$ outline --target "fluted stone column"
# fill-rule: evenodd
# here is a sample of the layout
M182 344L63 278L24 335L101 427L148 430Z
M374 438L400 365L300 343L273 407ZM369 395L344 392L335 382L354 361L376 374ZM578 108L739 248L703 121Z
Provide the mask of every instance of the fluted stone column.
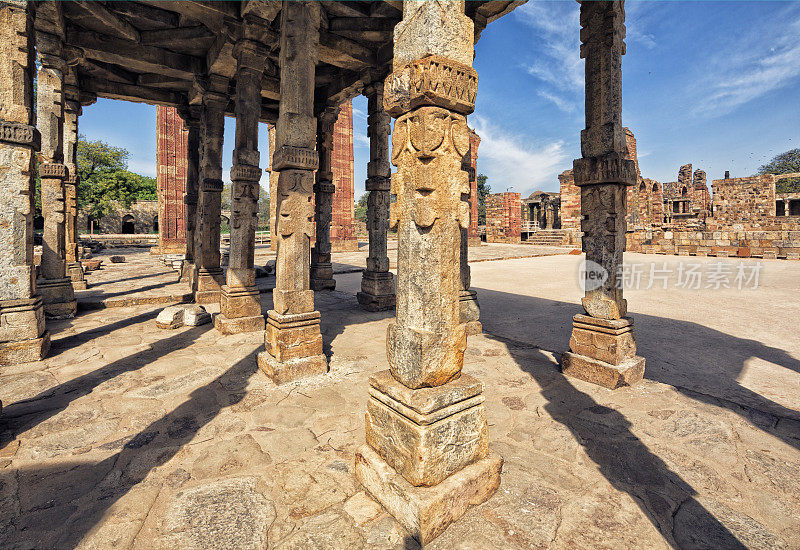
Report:
M502 458L489 451L482 382L462 372L467 330L460 320L459 293L462 287L460 272L461 230L469 226L468 175L460 167L469 145L466 115L473 111L478 76L473 68L473 23L464 13L464 1L421 1L404 3L404 17L394 30L394 71L386 80L384 106L396 120L392 137L392 161L399 169L392 177L391 190L398 200L391 206L390 224L398 228L398 258L396 322L388 327L387 341L389 368L372 376L366 419L366 444L356 452L355 473L368 492L424 544L435 537L473 505L487 500L499 486Z
M180 112L188 131L187 140L187 175L184 199L186 218L185 226L186 248L185 258L182 269L181 280L189 284L192 291L196 291L197 279L196 257L195 253L200 170L200 136L201 132L200 115L201 108L190 107Z
M224 281L224 275L220 265L220 225L222 181L222 164L221 160L224 129L224 111L228 102L226 95L213 92L206 92L203 97L203 105L201 113L201 134L200 179L197 216L198 223L195 238L195 263L197 272L195 298L196 303L203 304L219 302L221 289Z
M310 288L314 291L335 289L336 283L333 274L331 259L331 243L330 232L332 220L332 206L335 187L333 182L332 159L334 128L339 112L339 107L327 107L317 118L317 150L319 157L319 167L316 173L316 182L314 186L314 201L316 229L315 234L315 245L311 253Z
M369 254L367 258L367 266L362 275L361 291L357 294L357 298L362 307L369 311L380 311L394 308L396 299L393 275L389 270L389 260L387 250L387 239L390 199L390 179L391 171L389 154L390 118L383 108L384 90L383 82L370 84L364 91L368 101L368 124L367 131L370 142L370 158L367 168L367 177L365 188L369 193L367 201L367 229L369 237Z
M574 161L574 178L581 191L581 222L583 250L586 254L586 289L582 303L585 313L574 316L570 350L562 355L562 370L566 374L612 388L633 383L643 378L645 359L637 355L632 319L627 316L627 305L619 279L625 245L627 187L637 182L636 162L627 159L628 153L622 121L621 90L622 86L621 57L625 52L624 1L603 2L583 1L581 5L581 57L585 58L586 86L586 127L581 134L582 158Z
M45 316L53 318L69 318L76 314L76 302L71 281L66 275L66 220L64 183L69 175L64 159L63 141L64 129L64 72L66 65L61 55L61 43L58 37L37 30L36 43L40 66L37 78L37 124L42 137L39 172L41 182L42 210L44 222L43 250L37 287L44 303Z
M10 3L0 2L0 217L3 221L0 225L0 365L13 365L42 359L50 347L50 336L46 330L42 300L36 290L33 245L34 183L34 154L40 147L40 133L34 125L33 73L35 69L32 14L30 4L19 2Z
M215 319L215 327L224 334L264 331L265 321L262 314L259 290L255 283L254 254L261 172L259 167L260 155L258 149L258 123L261 101L261 80L266 57L266 49L256 41L243 39L237 42L233 52L237 60L235 116L236 120L235 148L233 153L231 211L230 257L227 272L227 284L222 288L221 301L221 313Z
M276 287L273 293L274 308L268 312L265 339L266 351L258 355L258 366L278 384L308 375L327 372L327 360L323 352L319 312L314 309L314 292L310 288L310 239L313 232L314 213L311 201L315 170L318 166L318 155L316 151L316 121L313 110L315 68L319 38L320 4L310 1L283 2L281 15L280 61L281 71L279 116L276 131L276 147L273 159L273 173L279 172L277 196L277 229Z
M77 162L78 118L82 112L82 107L79 101L79 93L77 89L71 89L68 94L68 98L65 103L64 144L64 156L69 176L64 182L65 196L65 207L66 245L65 254L67 265L67 275L71 279L74 290L82 290L87 288L84 272L78 256L77 197L78 183Z

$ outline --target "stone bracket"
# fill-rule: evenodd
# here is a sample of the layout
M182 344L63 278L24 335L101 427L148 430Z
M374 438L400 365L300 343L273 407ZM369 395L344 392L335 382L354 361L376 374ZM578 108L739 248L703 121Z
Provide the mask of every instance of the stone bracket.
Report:
M29 146L35 151L39 151L41 147L41 135L38 129L34 126L18 123L2 120L0 120L0 142L10 143Z
M41 163L39 166L39 174L41 178L52 179L65 179L69 176L68 170L66 165L59 163Z
M438 106L464 114L473 113L478 81L477 72L471 67L438 55L430 55L420 59L414 60L390 74L386 81L384 99L384 108L390 115L397 117L415 108L426 105Z
M312 149L287 145L284 145L274 152L272 162L272 170L279 171L288 169L315 170L319 167L319 156L317 151Z

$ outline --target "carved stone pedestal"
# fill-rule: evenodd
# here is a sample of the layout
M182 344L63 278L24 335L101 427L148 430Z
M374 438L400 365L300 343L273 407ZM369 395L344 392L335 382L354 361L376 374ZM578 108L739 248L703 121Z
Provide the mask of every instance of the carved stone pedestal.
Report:
M639 382L643 377L645 365L645 358L636 355L636 346L633 328L633 320L629 317L608 320L596 318L581 314L576 314L573 319L573 329L570 341L570 352L565 352L562 356L562 370L565 374L613 389Z
M378 311L391 309L395 308L396 300L394 278L392 272L378 272L366 270L362 274L361 292L357 293L357 298L360 305L365 309L369 311Z
M310 288L315 291L326 290L335 290L336 282L333 276L332 264L330 260L330 254L321 254L312 251L312 259L310 273Z
M75 290L85 290L89 287L86 282L81 264L78 262L67 264L67 276L71 279L73 288Z
M233 287L226 285L221 288L220 303L221 312L214 320L215 328L223 334L233 334L237 333L263 331L265 327L265 321L261 311L260 294L257 286Z
M225 276L221 268L210 269L200 268L197 271L197 290L195 294L195 303L202 304L216 303L220 302L221 289L224 284Z
M39 295L29 299L6 300L0 301L0 365L13 365L21 363L37 361L43 359L50 347L50 335L45 329L45 321L42 301Z
M423 544L434 538L472 506L489 498L499 486L502 457L489 453L487 424L484 406L483 383L473 377L464 374L442 386L413 390L398 382L389 371L382 371L372 377L366 417L366 444L356 452L356 477L371 495L376 499Z
M265 338L265 351L258 354L258 365L277 385L308 376L326 373L328 369L327 359L323 352L323 342L320 330L320 313L316 311L304 313L282 315L271 309L267 315Z
M36 284L37 290L42 299L44 306L44 313L47 318L60 319L71 318L76 314L77 306L71 279L67 277L60 279L39 279Z
M467 336L482 334L482 325L479 319L480 313L477 297L477 292L473 290L461 290L459 294L460 319L466 328Z

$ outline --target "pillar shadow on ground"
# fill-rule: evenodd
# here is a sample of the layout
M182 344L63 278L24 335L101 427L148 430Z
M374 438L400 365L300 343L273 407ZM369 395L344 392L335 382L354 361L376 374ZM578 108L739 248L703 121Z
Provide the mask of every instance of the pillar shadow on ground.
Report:
M793 433L791 427L800 425L800 412L769 399L742 385L737 380L747 360L757 358L800 373L800 361L785 351L751 339L737 337L691 322L632 313L635 323L638 354L646 358L645 378L672 386L687 397L735 412L752 425L800 450L800 433ZM573 315L582 311L578 304L476 288L481 304L489 304L504 315L492 315L491 310L483 309L481 319L486 333L540 348L558 354L568 350Z
M193 391L183 403L166 415L153 422L125 441L114 442L107 445L117 444L119 451L99 462L78 462L46 468L27 468L16 471L0 471L0 486L15 483L9 478L48 481L42 484L47 493L28 496L26 501L37 504L15 518L3 517L4 524L0 531L0 544L4 547L75 548L91 529L100 523L104 515L116 502L147 477L150 472L167 462L224 408L234 405L245 397L248 379L257 371L255 350L236 363L211 382ZM219 396L220 387L225 395Z
M599 404L590 396L577 389L542 350L553 351L557 356L567 348L572 315L579 307L573 304L476 288L479 298L485 303L489 302L513 319L515 311L555 315L553 325L561 327L563 334L557 336L555 332L540 334L536 329L530 330L530 336L523 342L500 318L487 314L481 316L486 336L504 343L519 367L533 377L542 388L542 395L548 402L544 407L553 419L568 428L608 481L617 489L629 494L673 548L745 548L743 544L698 501L696 491L643 443L631 430L631 423L619 411ZM708 354L723 353L723 359L741 367L744 361L752 356L762 357L788 368L796 369L797 361L786 353L754 341L732 337L693 323L682 323L683 333L710 343L725 343L722 349L706 348ZM796 447L800 447L800 440L764 427L742 413L747 407L738 406L733 402L706 396L712 404L728 408L740 414L753 425ZM669 385L673 377L667 367L658 367L658 357L647 356L647 346L641 346L648 361L649 377ZM637 337L640 343L648 338L649 332L667 320L635 314L637 329L647 326L646 330L639 330ZM769 409L797 413L761 397ZM602 417L602 423L580 417L580 411L589 411L594 416ZM523 323L516 317L514 326L539 327L537 323ZM720 384L738 386L734 379L720 378ZM696 373L697 366L689 361L680 364ZM693 391L678 389L690 397L696 398ZM509 332L515 337L505 337Z
M21 433L54 416L68 407L71 402L89 394L99 385L124 373L137 370L173 351L185 348L195 341L199 336L211 329L210 324L186 330L150 344L148 348L131 355L112 362L103 367L50 388L31 398L9 404L3 408L0 424L2 428L2 440L7 441L15 438Z
M125 329L139 323L146 322L155 319L161 308L157 308L150 311L145 312L94 328L90 329L60 338L53 338L47 358L55 357L68 350L79 346L92 340L109 334L117 330ZM57 335L71 325L70 320L51 322L47 326L53 336Z
M166 270L165 272L153 273L130 277L120 279L116 279L104 281L95 282L87 281L90 285L90 291L100 286L111 284L117 284L117 283L148 278L156 277L165 275L170 273Z

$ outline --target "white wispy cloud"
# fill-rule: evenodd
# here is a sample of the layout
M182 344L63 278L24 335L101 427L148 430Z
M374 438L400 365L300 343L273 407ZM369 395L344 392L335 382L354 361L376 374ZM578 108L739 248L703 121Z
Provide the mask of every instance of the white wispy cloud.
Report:
M547 143L533 143L521 137L509 133L483 117L475 115L469 119L481 139L478 151L479 171L487 175L489 184L495 192L501 192L513 187L513 191L522 193L524 197L537 188L557 186L557 175L568 167L568 160L563 141L558 141Z
M699 98L693 111L694 115L717 116L727 114L746 103L798 80L800 76L800 7L793 5L781 14L780 18L749 29L723 50L714 50L713 59L704 64L704 75L694 91Z
M358 132L354 132L354 147L364 147L368 149L370 145L369 137Z
M537 95L553 103L561 110L568 113L572 113L576 108L576 103L565 98L555 94L542 90L538 90Z

